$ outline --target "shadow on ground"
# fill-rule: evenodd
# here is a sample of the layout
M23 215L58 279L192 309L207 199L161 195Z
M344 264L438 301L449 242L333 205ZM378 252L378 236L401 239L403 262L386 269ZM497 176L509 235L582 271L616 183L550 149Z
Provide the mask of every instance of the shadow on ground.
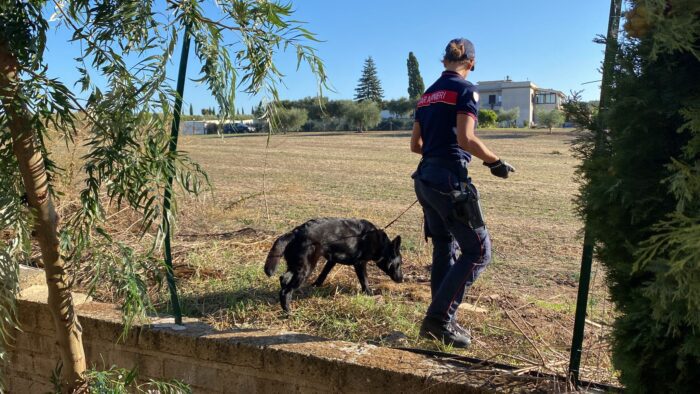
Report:
M202 295L190 294L181 295L180 302L183 315L191 317L201 317L220 313L239 308L246 308L252 305L266 305L271 304L279 307L279 287L271 288L264 286L245 288L230 291L208 292ZM293 311L295 302L309 298L327 298L337 293L350 294L359 294L360 288L339 283L327 283L320 287L314 287L307 283L293 293L291 306ZM276 278L270 281L278 282ZM170 310L158 312L171 312Z

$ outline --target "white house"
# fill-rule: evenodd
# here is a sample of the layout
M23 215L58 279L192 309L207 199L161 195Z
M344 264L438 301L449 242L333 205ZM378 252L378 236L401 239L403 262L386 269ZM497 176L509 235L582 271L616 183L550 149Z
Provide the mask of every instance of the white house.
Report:
M517 122L518 126L537 123L536 112L541 109L545 110L560 109L563 102L566 96L558 90L541 88L529 81L516 82L507 77L505 80L491 81L481 81L477 83L480 100L480 109L508 110L518 106L520 109L520 114Z

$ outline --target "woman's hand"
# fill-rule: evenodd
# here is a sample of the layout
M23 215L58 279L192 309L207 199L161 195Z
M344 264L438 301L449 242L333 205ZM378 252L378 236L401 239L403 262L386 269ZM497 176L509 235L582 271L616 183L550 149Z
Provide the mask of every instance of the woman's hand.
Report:
M491 163L483 162L484 165L490 168L492 175L497 176L503 178L508 178L509 172L515 172L515 168L508 163L499 159L499 160Z

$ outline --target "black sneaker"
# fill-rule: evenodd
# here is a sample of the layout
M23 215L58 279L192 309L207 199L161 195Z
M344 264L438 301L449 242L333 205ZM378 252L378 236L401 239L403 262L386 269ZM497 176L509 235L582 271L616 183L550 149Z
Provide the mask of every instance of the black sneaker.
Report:
M459 348L467 348L471 342L470 338L455 332L452 328L450 323L446 323L436 319L428 317L426 317L423 321L420 328L419 335L424 338L438 340L447 345L450 345Z
M453 320L449 323L450 325L451 330L458 334L466 337L470 339L471 339L471 335L470 330L464 328L460 325L458 324L456 320Z

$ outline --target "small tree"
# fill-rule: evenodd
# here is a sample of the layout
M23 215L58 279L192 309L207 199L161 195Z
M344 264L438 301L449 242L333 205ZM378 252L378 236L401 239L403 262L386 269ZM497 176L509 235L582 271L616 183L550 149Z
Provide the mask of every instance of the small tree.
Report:
M565 118L563 112L555 109L550 111L542 110L538 110L536 114L537 118L537 123L542 125L548 128L550 133L552 132L552 128L556 126L560 126L564 122Z
M280 108L277 112L276 116L277 118L277 125L280 130L284 132L296 131L300 131L303 125L307 122L308 118L308 114L305 109L297 108L293 108L289 109L285 108Z
M498 112L497 122L501 123L505 123L507 127L515 127L520 114L520 107L514 107L507 110L502 110Z
M193 107L191 103L190 102L189 109L189 114L190 116L194 116Z
M422 78L420 74L419 67L417 59L414 55L413 52L409 52L407 61L408 75L408 95L409 99L414 100L418 100L425 90L425 86Z
M369 101L363 101L358 103L354 103L349 109L345 116L348 124L356 128L358 132L362 132L377 125L381 119L379 106L375 102Z
M498 118L498 114L494 110L488 109L480 109L478 115L478 123L479 127L494 127Z
M384 93L379 79L377 75L377 72L375 64L371 56L365 60L365 62L361 77L355 90L356 91L355 100L360 101L370 100L380 104L382 101Z

